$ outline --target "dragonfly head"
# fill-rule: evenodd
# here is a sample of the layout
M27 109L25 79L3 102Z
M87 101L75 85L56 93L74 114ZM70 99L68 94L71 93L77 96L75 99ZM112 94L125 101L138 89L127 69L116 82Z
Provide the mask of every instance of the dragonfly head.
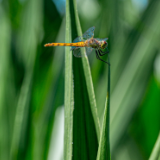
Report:
M100 46L101 44L101 48L104 49L107 47L108 43L106 41L102 40Z

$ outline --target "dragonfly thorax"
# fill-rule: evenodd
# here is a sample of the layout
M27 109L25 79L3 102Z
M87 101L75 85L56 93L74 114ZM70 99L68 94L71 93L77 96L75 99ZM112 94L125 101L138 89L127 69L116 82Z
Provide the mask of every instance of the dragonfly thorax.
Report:
M99 41L93 38L92 38L88 40L87 39L88 46L91 47L95 49L100 47Z
M92 39L87 40L88 46L93 48L95 49L102 48L100 49L105 49L107 46L107 42L103 40L100 41L94 38L90 38Z

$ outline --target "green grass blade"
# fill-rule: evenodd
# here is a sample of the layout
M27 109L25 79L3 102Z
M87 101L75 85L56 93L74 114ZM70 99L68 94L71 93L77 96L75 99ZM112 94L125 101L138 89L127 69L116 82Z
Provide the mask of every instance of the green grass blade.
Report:
M160 132L158 136L158 137L152 152L150 156L149 160L160 160Z
M89 97L87 91L86 83L82 64L81 59L74 58L73 65L74 71L73 69L74 77L74 110L73 131L73 158L82 160L84 159L88 160L89 159L93 160L96 159L96 156L98 148L98 141L95 126L93 118L91 111L91 106L89 101Z
M92 160L96 159L98 148L98 137L100 129L98 121L98 115L94 116L92 110L96 108L96 103L94 95L92 82L89 82L92 87L91 89L91 86L89 91L87 85L89 78L87 80L84 70L88 67L90 70L88 62L84 68L83 66L83 58L77 58L73 56L73 63L74 93L74 102L73 123L73 159L86 160L90 159ZM82 35L77 9L77 6L76 1L72 0L70 4L71 21L72 35L72 40L76 38L78 36ZM90 76L90 80L91 80L91 76L90 71L89 71L87 76ZM97 121L95 123L94 117ZM84 50L83 49L83 54L85 54ZM97 124L97 129L95 124ZM95 113L97 113L96 110Z
M72 68L72 54L70 48L71 47L66 47L65 50L65 123L64 148L64 159L67 160L71 160L72 158L72 153L73 129L73 85ZM70 1L68 0L66 2L66 39L65 41L69 43L70 41L71 43L71 31L70 10L69 6Z
M106 101L105 106L103 119L101 135L100 140L98 151L97 160L110 160L111 157L110 152L110 67L108 64L108 85ZM108 54L108 61L110 64L109 56Z
M26 121L28 114L29 106L29 102L31 87L31 79L32 75L30 74L26 74L24 81L22 85L18 102L17 106L15 119L14 123L13 134L11 145L11 155L12 159L17 159L18 156L21 139L21 134L24 134L25 136L24 132L26 129Z
M100 133L100 126L99 119L98 115L96 102L94 90L92 79L91 72L88 59L85 55L82 59L83 68L86 82L87 89L90 103L91 107L91 109L95 125L96 129L96 131L98 139L99 141ZM79 20L77 7L76 0L73 0L74 4L75 14L76 27L77 27L78 36L82 36L82 32L80 22ZM83 47L81 51L83 53L81 54L86 54L84 49Z
M6 13L4 9L3 11L2 5L0 3L0 38L1 36L0 41L0 131L1 129L0 136L0 159L9 159L9 147L10 141L9 143L10 137L9 128L8 115L11 115L7 112L9 112L7 102L11 100L12 100L10 93L11 88L10 81L13 78L9 77L13 74L10 74L11 69L10 64L10 50L11 32L10 23ZM14 103L12 103L12 107L14 107Z

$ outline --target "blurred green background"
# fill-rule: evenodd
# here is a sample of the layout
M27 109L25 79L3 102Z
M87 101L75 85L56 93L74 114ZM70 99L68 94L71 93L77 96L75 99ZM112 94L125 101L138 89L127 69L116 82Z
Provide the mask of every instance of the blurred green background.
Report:
M64 93L65 47L44 48L44 43L55 42L65 42L65 0L0 0L0 160L15 159L41 159L56 160L63 159L64 109ZM159 133L160 127L160 0L77 0L78 10L82 29L84 33L90 27L95 26L95 37L100 38L104 38L109 37L108 41L111 61L111 117L110 132L111 154L113 160L147 160L151 153ZM102 123L102 121L107 88L107 65L97 60L94 52L89 55L89 60L96 99L99 117ZM107 55L102 58L107 61ZM76 38L77 34L72 36Z

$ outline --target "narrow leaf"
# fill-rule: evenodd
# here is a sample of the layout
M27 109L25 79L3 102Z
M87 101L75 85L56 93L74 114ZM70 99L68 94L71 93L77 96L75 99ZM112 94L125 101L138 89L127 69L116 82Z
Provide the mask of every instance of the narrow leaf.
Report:
M150 156L149 160L160 160L160 133L159 135L156 142L152 152Z
M95 96L93 84L92 79L91 72L88 59L87 56L84 56L82 59L83 68L86 82L87 89L90 103L91 107L91 109L95 125L98 138L99 141L100 129L100 125L98 115L97 109ZM75 17L77 28L78 36L82 36L82 32L80 22L79 20L77 7L76 0L73 0L74 4L75 13ZM86 55L85 50L83 47L81 51L82 53L82 54Z
M96 106L95 95L94 97L93 87L89 64L88 62L84 67L83 58L77 58L73 56L73 67L74 89L74 103L73 124L73 159L85 160L92 159L90 160L95 160L97 155L98 147L98 140L100 128ZM70 4L71 18L72 37L72 41L77 37L82 35L77 9L77 6L76 1L72 0ZM89 70L87 74L85 73L86 67ZM82 48L82 54L85 54L84 50ZM83 57L86 58L88 57Z
M72 145L73 137L72 139L73 131L73 85L72 68L72 55L71 51L69 47L66 47L65 50L65 127L64 144L64 159L67 160L71 160L72 158ZM68 0L66 2L66 39L65 41L69 43L71 40L71 33L70 16L70 12L69 5L70 1Z
M8 107L6 102L11 99L10 94L11 90L10 79L12 79L10 76L11 69L10 62L10 49L11 33L10 22L7 16L7 13L3 9L1 3L0 5L0 38L0 62L0 131L1 129L0 136L0 159L9 159L9 145L8 147L10 136L9 130L8 115L9 115L8 111ZM13 101L12 104L13 106Z
M108 64L108 87L106 100L104 113L102 127L101 135L100 140L98 151L97 160L110 160L111 155L110 154L110 138L109 134L110 130L109 127L110 129L110 67ZM110 64L109 56L108 54L108 61Z

